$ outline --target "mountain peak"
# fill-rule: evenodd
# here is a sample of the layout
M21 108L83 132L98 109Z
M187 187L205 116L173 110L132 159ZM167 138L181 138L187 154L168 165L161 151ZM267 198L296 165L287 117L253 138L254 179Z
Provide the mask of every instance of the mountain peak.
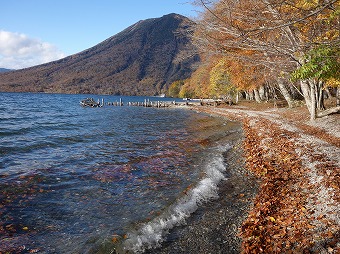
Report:
M187 35L186 30L195 24L184 16L175 13L171 13L159 18L153 18L139 21L117 34L92 47L81 52L57 61L13 72L0 74L0 91L33 92L84 93L137 95L154 95L163 93L173 81L188 78L195 69L199 61L198 51L192 43L191 38Z

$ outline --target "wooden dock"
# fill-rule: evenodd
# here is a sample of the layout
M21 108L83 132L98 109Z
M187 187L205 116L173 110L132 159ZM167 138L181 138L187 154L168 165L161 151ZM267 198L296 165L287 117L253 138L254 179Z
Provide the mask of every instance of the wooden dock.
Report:
M119 99L119 101L107 102L104 101L104 99L100 99L102 100L98 100L98 103L99 107L108 106L116 106L120 107L124 106L135 107L144 107L161 108L165 108L177 106L181 106L198 105L201 103L198 101L193 102L189 101L177 102L179 101L152 101L149 99L145 99L144 101L132 102L128 102L124 103L122 99Z
M197 99L191 100L175 101L177 100L169 101L161 101L159 100L155 101L148 99L144 99L144 101L130 102L130 101L125 103L121 97L118 101L105 102L103 98L96 101L92 98L87 98L81 101L80 100L80 105L84 107L95 107L114 106L123 107L121 106L140 107L165 108L174 107L196 106L201 105L212 105L217 106L218 104L219 103L213 100L202 99L202 100Z

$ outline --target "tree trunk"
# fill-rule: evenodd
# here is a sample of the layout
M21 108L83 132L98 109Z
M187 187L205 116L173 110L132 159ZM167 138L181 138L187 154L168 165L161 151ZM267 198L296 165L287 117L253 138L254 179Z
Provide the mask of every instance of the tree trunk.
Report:
M261 100L259 92L257 89L254 89L255 100L257 103L261 103Z
M317 107L315 106L317 106L316 89L316 85L314 81L308 82L310 83L310 87L311 103L310 120L313 121L316 119L317 111L316 112Z
M310 113L311 111L311 102L310 89L309 85L307 81L301 81L300 84L304 99L305 99L306 105L309 111Z
M338 107L329 108L331 109L325 110L323 111L318 113L317 116L318 117L320 118L331 114L339 113L340 111L340 106L336 106Z
M270 98L270 89L269 85L266 85L265 88L265 98L266 102L268 102Z
M319 92L318 105L318 110L325 110L326 108L324 102L324 95L325 97L324 92L322 88Z
M288 104L289 108L293 108L294 102L293 104L293 99L291 95L284 82L284 79L282 78L278 78L277 83L278 81L279 88L281 92Z
M249 95L250 94L246 91L244 92L245 94L245 98L246 100L250 100Z
M317 109L321 111L321 110L325 110L324 99L323 82L320 81L315 85L316 89L316 94L317 98L316 96L317 102Z
M246 94L246 100L253 100L254 99L254 95L253 91L247 91L245 92Z
M326 95L325 93L326 99L333 97L332 96L332 95L328 87L325 87L325 91Z
M254 91L250 91L249 94L249 98L250 100L254 100Z
M313 81L309 81L305 80L306 81L301 81L301 90L302 90L305 101L310 114L310 118L311 120L315 120L316 118L316 102L315 89L315 85Z
M266 99L266 93L265 88L262 84L262 86L260 86L258 90L261 101L265 101Z
M336 106L340 106L340 86L337 87L336 98Z

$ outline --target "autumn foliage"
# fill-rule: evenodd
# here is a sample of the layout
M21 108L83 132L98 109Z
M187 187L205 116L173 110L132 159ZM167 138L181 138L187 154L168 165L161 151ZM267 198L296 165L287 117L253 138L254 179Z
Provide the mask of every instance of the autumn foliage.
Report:
M231 0L215 1L194 1L203 7L204 11L198 21L195 36L195 40L203 55L215 55L206 59L216 62L216 58L227 59L229 66L225 68L229 74L229 80L236 90L256 94L258 89L268 86L267 93L271 93L271 98L276 98L278 94L272 93L275 89L279 90L289 106L293 106L292 100L299 99L298 93L302 94L313 120L317 115L315 110L324 110L322 105L323 95L323 90L329 85L337 87L340 79L338 68L339 64L340 4L338 0L294 0L290 1L280 0L245 0L235 1ZM204 85L211 86L211 82Z

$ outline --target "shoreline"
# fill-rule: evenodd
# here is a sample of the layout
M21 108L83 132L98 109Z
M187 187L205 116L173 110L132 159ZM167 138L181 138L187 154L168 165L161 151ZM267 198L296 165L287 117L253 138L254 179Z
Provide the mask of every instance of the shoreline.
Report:
M218 198L201 204L197 210L187 219L185 225L175 227L169 233L160 247L148 250L144 252L148 254L185 253L240 253L241 243L241 239L238 235L238 230L247 215L253 200L258 190L258 179L245 169L245 161L243 157L243 152L242 145L244 138L240 125L240 131L234 134L232 148L224 154L224 160L227 166L225 175L226 179L221 181L219 185Z
M253 189L254 199L248 200L248 205L241 216L229 213L227 205L228 201L227 197L236 202L252 196L243 195L242 191L227 194L233 182L223 182L220 187L220 197L216 200L203 205L188 221L186 226L175 230L171 234L177 237L174 242L171 237L159 248L147 251L146 253L260 253L338 253L340 249L340 163L339 158L340 150L339 125L340 115L335 115L320 119L313 123L309 122L304 108L290 109L275 109L271 108L255 110L247 106L211 107L193 107L187 109L242 122L245 139L243 144L244 154L237 154L246 159L244 170L240 178L254 174L259 178L254 178L253 182L260 182L258 191ZM235 225L223 223L226 221L237 221Z
M249 171L255 173L261 180L259 192L254 201L254 205L250 210L247 218L243 223L241 230L242 244L242 253L340 253L340 247L340 147L340 115L333 115L310 122L305 108L284 109L262 109L256 110L256 104L255 109L243 106L210 108L208 107L194 108L199 111L224 116L230 119L242 121L245 137L244 150L245 148L246 167Z

